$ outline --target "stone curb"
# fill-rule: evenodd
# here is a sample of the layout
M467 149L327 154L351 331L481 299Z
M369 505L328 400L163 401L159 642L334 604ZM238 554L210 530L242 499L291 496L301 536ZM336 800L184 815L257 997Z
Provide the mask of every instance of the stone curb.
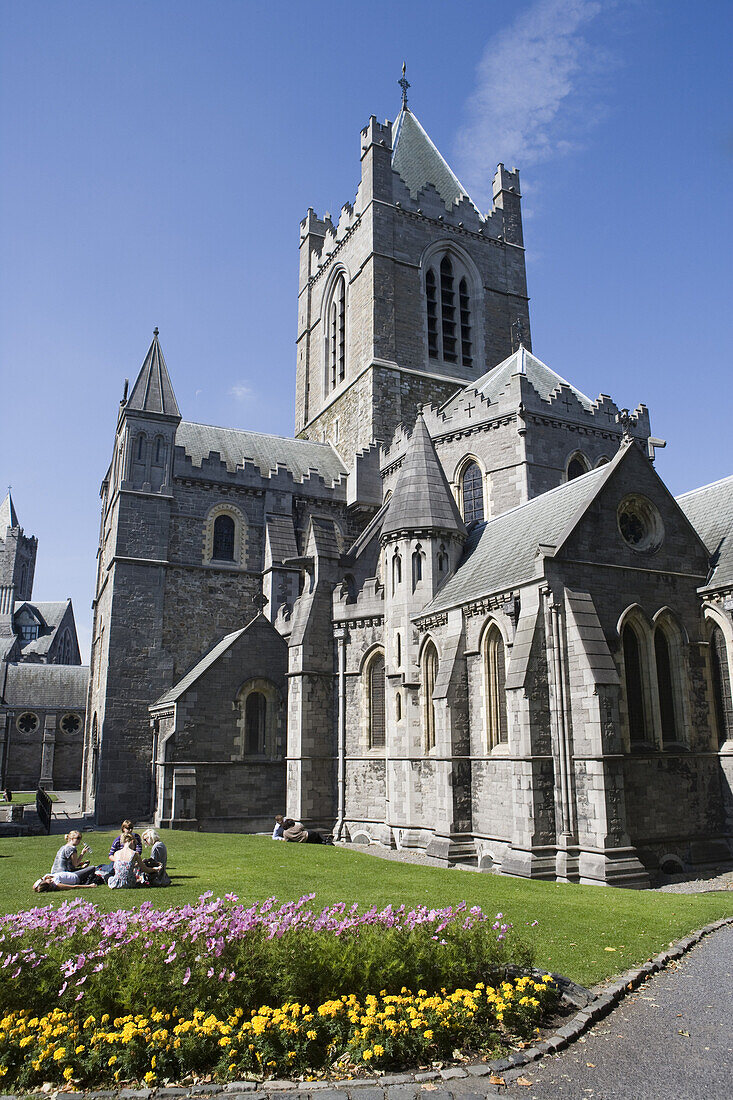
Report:
M322 1100L415 1100L427 1082L447 1082L458 1079L476 1079L520 1068L565 1048L606 1015L629 993L637 989L652 975L683 955L707 935L733 922L733 916L718 920L675 942L641 966L626 972L613 982L588 990L559 975L551 974L564 998L581 1009L554 1034L536 1044L501 1059L432 1071L383 1075L367 1079L314 1081L295 1081L283 1079L266 1081L234 1081L220 1085L204 1084L190 1086L73 1092L49 1093L59 1100L155 1100L174 1100L178 1097L205 1098L217 1094L226 1100L290 1100L316 1091L322 1094ZM37 1092L33 1094L2 1094L0 1100L21 1100L29 1095L42 1096ZM450 1090L436 1091L434 1100L453 1099ZM525 970L520 972L540 976L548 971ZM507 968L519 974L519 968Z

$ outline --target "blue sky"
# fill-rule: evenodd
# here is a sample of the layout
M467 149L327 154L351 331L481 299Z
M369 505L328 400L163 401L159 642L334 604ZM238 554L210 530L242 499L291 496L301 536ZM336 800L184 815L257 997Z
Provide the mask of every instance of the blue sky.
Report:
M0 370L0 486L10 483L22 525L40 538L35 598L73 597L83 646L88 650L99 514L98 487L108 464L123 379L134 379L157 324L181 410L187 419L292 435L299 221L308 207L335 212L354 195L359 176L359 131L370 115L396 117L401 64L407 58L411 106L480 206L486 208L494 165L500 159L521 169L534 353L592 397L606 391L621 405L648 404L654 433L669 441L656 466L675 494L731 473L731 174L733 154L729 52L733 7L728 1L550 0L512 3L429 0L373 3L149 0L73 2L5 0L0 10Z

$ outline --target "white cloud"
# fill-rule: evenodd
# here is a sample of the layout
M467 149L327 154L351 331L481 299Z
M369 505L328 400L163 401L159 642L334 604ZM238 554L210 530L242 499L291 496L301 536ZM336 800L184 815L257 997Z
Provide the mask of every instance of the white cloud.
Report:
M476 200L485 200L498 162L524 169L573 148L578 134L593 124L602 111L599 105L589 103L589 77L611 65L609 57L584 39L582 32L605 9L600 0L538 0L508 27L489 40L477 69L476 87L466 105L466 121L457 138L457 162L462 180ZM605 10L616 5L606 3Z
M236 401L243 402L247 401L252 397L254 392L249 386L242 382L238 382L233 385L229 391L229 396L233 397Z

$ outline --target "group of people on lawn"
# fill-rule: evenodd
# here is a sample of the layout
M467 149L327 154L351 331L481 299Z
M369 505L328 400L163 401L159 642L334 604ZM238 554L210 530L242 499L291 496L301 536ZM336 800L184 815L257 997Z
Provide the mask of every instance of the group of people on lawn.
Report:
M43 892L94 887L105 884L112 889L170 885L171 881L167 873L167 849L155 829L148 829L141 836L133 830L132 821L124 820L120 833L111 846L109 854L110 862L99 865L90 863L91 849L82 840L81 831L74 830L65 835L65 843L57 851L50 873L44 875L33 884L34 892ZM142 859L143 844L150 848L150 857Z

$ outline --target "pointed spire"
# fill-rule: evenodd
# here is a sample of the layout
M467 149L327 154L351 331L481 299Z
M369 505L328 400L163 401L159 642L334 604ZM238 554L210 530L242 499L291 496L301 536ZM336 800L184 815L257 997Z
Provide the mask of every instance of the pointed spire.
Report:
M407 92L411 85L410 84L406 77L406 61L403 61L402 72L402 76L398 83L402 90L402 110L408 110L407 99Z
M16 528L20 526L19 521L13 503L11 495L11 490L9 485L7 494L3 502L0 506L0 537L4 537L6 528Z
M422 126L413 112L404 104L395 125L392 160L392 167L398 173L408 189L414 201L429 183L434 186L449 211L465 198L472 202L469 195Z
M422 414L417 419L381 529L382 536L404 530L438 529L442 531L453 531L465 537L466 528L449 486Z
M160 332L156 326L153 335L153 339L134 386L125 406L125 410L153 413L169 416L181 417L158 338Z

